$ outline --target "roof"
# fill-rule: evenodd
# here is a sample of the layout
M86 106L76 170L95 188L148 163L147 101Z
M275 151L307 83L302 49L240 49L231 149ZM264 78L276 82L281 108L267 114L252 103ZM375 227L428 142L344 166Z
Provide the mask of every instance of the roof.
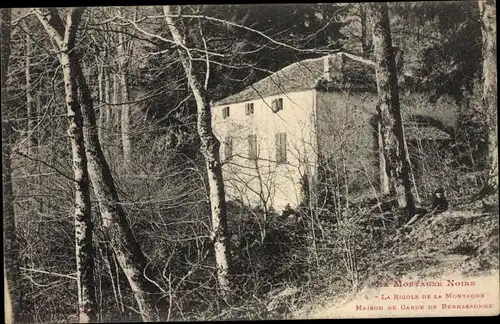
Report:
M404 129L405 135L407 139L414 140L448 140L452 137L447 133L434 126L428 125L419 125L415 123L408 123L410 124L405 124Z
M292 64L249 86L244 89L240 92L229 96L215 103L216 106L258 99L282 93L286 93L309 90L319 86L324 74L324 59L329 58L332 63L330 69L333 78L328 87L329 89L333 85L340 86L349 83L350 86L357 85L363 87L369 84L372 88L376 86L375 71L373 67L364 63L352 59L342 53L338 53L316 58L303 60Z

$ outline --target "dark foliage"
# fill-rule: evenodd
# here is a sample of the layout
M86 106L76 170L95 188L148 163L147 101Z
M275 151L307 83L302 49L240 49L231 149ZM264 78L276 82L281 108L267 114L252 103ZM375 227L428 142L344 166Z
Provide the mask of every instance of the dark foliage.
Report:
M428 2L399 3L392 6L392 12L401 17L405 24L414 24L423 30L423 34L418 41L423 49L423 61L421 67L416 71L416 75L428 90L432 91L434 100L443 95L451 95L458 103L463 99L464 89L470 94L472 92L473 82L480 77L482 64L481 53L481 35L479 13L477 2L471 1L434 1ZM438 30L426 29L425 23L434 22L431 26L437 26ZM408 37L405 33L402 38Z

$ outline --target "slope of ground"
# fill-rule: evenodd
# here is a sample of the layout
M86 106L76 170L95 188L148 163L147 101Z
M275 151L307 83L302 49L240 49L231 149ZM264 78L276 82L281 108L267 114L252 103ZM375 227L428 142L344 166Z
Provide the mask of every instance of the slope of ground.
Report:
M498 211L484 212L482 204L479 202L453 206L453 209L431 217L424 217L416 222L410 227L401 229L378 254L367 278L360 286L357 292L340 295L332 291L326 296L319 296L305 305L293 311L292 318L326 318L339 316L347 302L367 293L373 287L382 286L403 278L422 279L442 279L451 276L482 277L494 275L498 279L499 227Z

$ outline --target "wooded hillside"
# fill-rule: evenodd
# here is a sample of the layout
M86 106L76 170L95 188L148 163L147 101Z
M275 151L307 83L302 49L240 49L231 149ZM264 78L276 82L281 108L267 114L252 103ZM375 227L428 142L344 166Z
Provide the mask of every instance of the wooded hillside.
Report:
M6 322L27 323L194 320L286 318L294 307L269 302L285 287L296 287L302 304L311 300L310 296L335 286L334 294L360 289L374 260L368 254L381 250L402 231L403 225L424 208L429 208L436 188L444 187L450 207L481 201L490 218L498 217L498 156L496 70L496 4L494 0L395 3L208 5L1 9L1 78L4 281L13 310ZM211 104L254 84L274 72L298 61L341 52L377 71L378 117L382 187L364 194L351 190L355 181L342 172L342 164L328 166L321 181L303 188L306 198L297 210L264 210L226 199L219 143L211 127ZM417 149L422 178L414 179L399 101L439 109L458 106L455 123L436 125L451 138L445 149ZM401 69L413 81L403 86L397 81ZM497 260L476 267L498 268ZM489 227L487 237L499 237ZM380 227L382 217L390 222ZM449 116L447 110L435 114ZM485 222L498 228L498 222Z

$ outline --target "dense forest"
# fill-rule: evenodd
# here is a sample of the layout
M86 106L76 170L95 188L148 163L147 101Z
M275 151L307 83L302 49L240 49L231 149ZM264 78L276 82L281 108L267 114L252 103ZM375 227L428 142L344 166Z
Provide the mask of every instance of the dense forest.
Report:
M481 201L483 208L497 206L489 218L498 219L498 156L496 72L496 1L482 1L366 3L149 6L1 9L3 237L5 298L11 300L12 316L5 321L24 323L150 321L287 318L292 310L311 301L313 295L326 292L339 295L360 289L381 257L393 238L401 234L402 222L374 234L374 214L411 220L437 188L445 186L450 206ZM263 211L226 198L219 154L220 143L211 129L211 103L238 92L290 64L332 53L343 53L376 67L381 157L385 162L386 187L381 190L390 207L371 196L359 203L345 203L354 192L346 189L350 181L335 182L334 201L321 216L308 201L295 210ZM427 180L413 178L399 104L412 99L414 89L427 92L430 105L447 99L459 108L456 123L438 126L452 137L448 150L426 151L418 158L439 161L426 170ZM403 71L413 81L405 87L397 84L396 47L404 54ZM485 265L498 268L498 258ZM294 290L289 295L278 292Z

